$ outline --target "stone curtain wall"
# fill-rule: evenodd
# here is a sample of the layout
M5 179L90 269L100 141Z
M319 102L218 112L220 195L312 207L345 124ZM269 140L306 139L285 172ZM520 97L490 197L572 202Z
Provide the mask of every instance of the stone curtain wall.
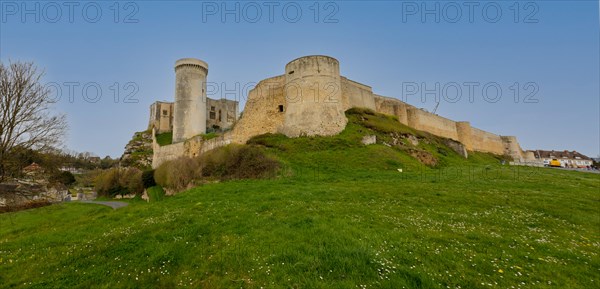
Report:
M409 109L409 115L415 114L412 117L414 122L413 125L420 130L426 131L432 134L443 137L448 138L455 140L459 140L456 127L456 122L440 116L413 107Z
M371 87L351 80L341 76L342 101L344 110L345 111L353 107L361 107L376 110L376 102Z
M487 152L501 155L505 153L504 149L504 145L501 137L495 134L491 133L472 127L471 130L471 139L473 150L483 152Z
M156 168L166 161L173 160L183 156L190 157L197 157L210 150L224 146L232 143L233 137L233 132L227 132L221 136L208 140L204 140L200 135L187 140L186 141L163 146L158 145L154 136L153 139L153 151L154 149L152 164L152 168Z
M285 113L287 109L287 103L283 92L285 80L285 75L281 75L263 80L258 83L255 88L250 91L247 100L242 116L233 129L233 134L232 141L238 143L244 143L253 136L268 133L277 133L283 125Z
M156 168L166 161L173 160L179 157L184 156L184 143L182 142L169 145L165 146L161 146L157 143L155 135L156 135L156 131L155 129L152 130L153 150L152 168Z
M396 99L377 95L374 94L377 111L378 112L397 116L400 122L416 129L428 132L435 135L448 138L459 141L464 144L467 149L473 151L487 152L501 155L507 154L516 159L523 158L523 153L515 137L504 137L485 131L471 127L469 122L457 122L422 110Z

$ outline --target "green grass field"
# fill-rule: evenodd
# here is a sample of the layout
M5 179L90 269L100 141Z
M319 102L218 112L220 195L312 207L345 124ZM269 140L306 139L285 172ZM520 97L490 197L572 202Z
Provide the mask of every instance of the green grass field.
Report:
M130 206L117 210L91 204L66 203L32 210L0 215L0 286L34 288L457 288L598 288L600 283L600 175L551 169L501 166L498 159L490 155L473 153L465 160L430 136L402 127L385 129L393 119L358 114L349 116L351 121L343 133L335 137L288 139L279 135L267 135L251 141L265 146L267 153L281 161L283 169L271 179L231 181L204 185L155 202L131 201ZM363 134L377 134L382 141L387 141L391 133L411 133L422 136L420 144L411 149L428 151L440 160L435 168L424 166L403 149L382 144L363 146L358 143Z

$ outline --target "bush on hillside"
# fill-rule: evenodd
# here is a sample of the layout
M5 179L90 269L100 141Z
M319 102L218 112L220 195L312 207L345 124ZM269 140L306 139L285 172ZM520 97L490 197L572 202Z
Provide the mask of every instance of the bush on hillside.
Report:
M279 162L267 156L260 147L252 145L231 145L216 149L200 157L200 161L202 169L202 175L206 177L211 177L224 180L231 179L238 179L261 178L274 176L279 167Z
M168 161L164 163L155 170L154 174L154 178L157 184L163 187L173 189L177 191L180 191L188 187L194 179L198 179L201 175L200 171L201 169L197 159L193 159L188 157L181 157L174 160Z
M54 174L50 177L50 182L54 183L58 183L62 184L66 186L70 186L76 182L75 176L70 172L66 171L61 171Z
M144 189L142 181L142 171L136 168L128 168L124 169L119 180L121 185L121 186L125 188L128 194L142 195Z
M124 169L120 168L113 168L102 172L96 177L95 188L99 196L112 197L119 195L123 196L129 194L133 194L140 195L144 190L141 177L142 173L138 168L128 168Z
M229 145L208 152L200 157L196 158L183 157L170 161L165 162L155 170L154 177L156 183L162 187L179 191L186 189L195 181L199 181L204 178L224 180L259 178L271 177L275 175L280 166L279 162L267 156L261 147L253 145Z

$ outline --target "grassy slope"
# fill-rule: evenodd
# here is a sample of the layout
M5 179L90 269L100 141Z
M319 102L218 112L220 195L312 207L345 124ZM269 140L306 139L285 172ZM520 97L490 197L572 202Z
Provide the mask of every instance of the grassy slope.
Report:
M365 147L356 144L364 133L377 133L383 141L389 135L381 132L394 120L362 114L350 115L351 123L341 135L331 138L302 138L293 140L277 135L261 137L253 141L269 145L268 151L284 163L283 175L269 180L247 180L205 185L155 203L133 202L128 207L114 211L107 207L83 204L62 204L23 212L0 215L0 282L3 286L104 288L139 287L171 288L179 286L211 288L363 288L476 288L598 288L600 265L599 175L548 169L502 167L492 156L472 153L469 160L464 160L425 134L418 149L428 150L442 160L437 169L425 167L402 151L379 144ZM391 127L391 131L410 132L408 127Z

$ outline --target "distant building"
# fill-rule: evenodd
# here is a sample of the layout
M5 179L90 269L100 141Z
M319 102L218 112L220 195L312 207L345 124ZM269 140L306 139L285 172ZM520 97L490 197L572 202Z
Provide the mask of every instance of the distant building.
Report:
M64 166L60 168L59 169L59 170L65 172L69 172L73 174L83 174L84 172L84 170L79 168L77 168L70 166Z
M535 158L540 160L544 162L544 164L549 164L551 160L555 159L560 161L562 167L577 168L585 168L592 165L592 159L576 151L566 151L568 150L561 151L557 151L535 150L529 152L533 152Z
M24 167L22 170L23 175L27 178L32 181L39 180L43 179L44 171L44 170L41 166L34 162L28 166Z
M22 169L22 171L25 175L30 176L36 176L43 173L43 168L39 165L37 163L33 162L33 163L26 167Z
M94 157L89 157L89 159L88 159L91 163L98 164L101 162L101 158L100 157L92 156Z
M155 128L157 134L159 134L167 132L171 132L173 128L173 102L168 102L158 101L153 103L150 107L150 116L148 128L149 129Z
M207 132L212 131L226 130L232 127L236 121L238 117L239 111L238 105L238 101L224 99L214 100L207 97L207 118L206 122Z

